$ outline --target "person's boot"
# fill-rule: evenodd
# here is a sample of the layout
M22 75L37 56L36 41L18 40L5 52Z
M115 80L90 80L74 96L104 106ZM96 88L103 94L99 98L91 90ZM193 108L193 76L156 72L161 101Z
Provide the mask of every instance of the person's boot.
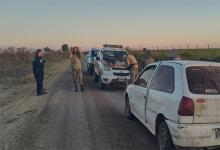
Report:
M80 85L81 92L82 91L84 91L84 89L83 85Z
M79 91L78 90L78 88L76 84L75 86L75 92Z
M39 92L38 91L37 96L41 96L46 94L46 92Z

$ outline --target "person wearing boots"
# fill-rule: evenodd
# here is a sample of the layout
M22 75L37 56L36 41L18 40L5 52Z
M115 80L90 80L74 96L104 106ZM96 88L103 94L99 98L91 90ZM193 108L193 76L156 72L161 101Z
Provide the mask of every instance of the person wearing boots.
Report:
M79 49L79 47L75 46L77 47L73 47L71 50L70 59L71 57L71 64L73 79L76 93L78 91L78 87L77 83L79 83L80 89L82 91L84 90L83 83L82 67L81 62L81 55Z
M46 94L46 93L43 88L43 81L44 67L44 63L42 58L43 54L43 51L40 49L39 48L36 52L35 56L32 63L33 67L33 73L36 81L37 89L37 96L40 96Z

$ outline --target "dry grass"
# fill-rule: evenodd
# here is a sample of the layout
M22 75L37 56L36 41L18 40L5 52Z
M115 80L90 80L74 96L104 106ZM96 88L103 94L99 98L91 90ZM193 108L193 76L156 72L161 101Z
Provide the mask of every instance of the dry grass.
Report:
M173 59L173 55L175 55L180 56L182 60L196 60L211 61L220 62L220 49L183 49L179 50L174 50L176 51L168 50L155 50L151 51L151 54L155 61L169 60ZM147 55L146 51L140 50L129 50L129 53L135 56L137 59L140 65L140 69L141 69L146 65Z
M0 88L7 89L13 86L17 86L22 85L34 80L32 73L32 62L34 55L33 53L26 51L28 52L21 52L13 53L5 52L0 54ZM51 53L47 53L45 57L46 61L46 66L45 71L50 70L54 63L57 63L67 58L68 58L68 54L59 52L49 52Z

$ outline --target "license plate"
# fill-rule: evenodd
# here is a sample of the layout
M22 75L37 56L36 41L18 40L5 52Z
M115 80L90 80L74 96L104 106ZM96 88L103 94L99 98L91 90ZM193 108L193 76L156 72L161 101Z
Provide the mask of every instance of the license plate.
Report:
M219 139L220 139L220 128L218 129L216 129L216 138Z
M121 82L125 82L126 79L124 78L118 78L118 81Z

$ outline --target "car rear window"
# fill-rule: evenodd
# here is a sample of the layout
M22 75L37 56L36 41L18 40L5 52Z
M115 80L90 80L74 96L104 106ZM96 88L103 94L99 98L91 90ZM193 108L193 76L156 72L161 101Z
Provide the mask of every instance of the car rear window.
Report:
M187 80L189 89L192 93L197 94L208 94L212 95L216 94L220 94L220 67L216 66L194 66L192 67L188 67L186 70Z

